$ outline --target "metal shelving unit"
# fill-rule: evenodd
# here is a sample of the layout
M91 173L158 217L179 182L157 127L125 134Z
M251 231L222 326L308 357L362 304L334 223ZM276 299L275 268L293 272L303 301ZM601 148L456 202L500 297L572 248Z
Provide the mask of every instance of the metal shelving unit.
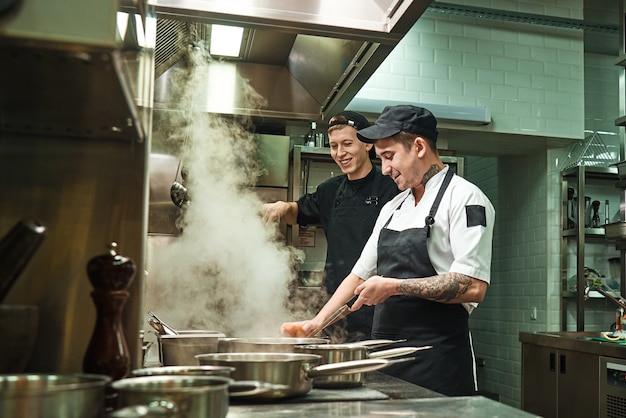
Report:
M586 246L591 243L597 243L601 245L612 246L613 244L605 239L605 230L603 226L606 222L605 215L601 213L601 222L599 227L590 227L587 221L587 210L584 198L589 181L618 183L617 167L592 167L581 165L562 171L562 223L561 268L562 276L561 305L561 330L566 332L568 323L568 306L574 300L576 304L576 331L585 331L585 305L584 290L586 285L585 272L585 258ZM575 273L576 279L576 290L568 289L568 245L574 239L576 247L576 263ZM568 188L575 184L578 196L583 198L577 198L575 225L568 228ZM621 283L621 288L624 289L624 283Z

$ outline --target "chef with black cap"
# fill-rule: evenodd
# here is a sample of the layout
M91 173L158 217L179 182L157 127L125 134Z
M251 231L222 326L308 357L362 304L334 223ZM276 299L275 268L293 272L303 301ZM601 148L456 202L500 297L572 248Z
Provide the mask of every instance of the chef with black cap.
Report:
M364 116L356 112L344 111L329 119L328 133L331 156L344 174L329 179L318 185L315 192L303 195L297 202L276 202L262 206L262 212L266 221L281 221L288 224L311 225L321 225L326 235L327 249L325 266L324 285L329 294L333 294L341 282L350 272L370 235L379 212L383 205L400 192L391 178L382 174L380 169L372 164L371 158L375 156L372 144L367 144L359 140L356 135L357 130L367 128L370 124ZM335 336L346 341L370 339L374 307L366 307L336 326ZM342 335L345 327L346 335Z
M441 161L436 146L438 133L436 117L427 109L410 105L386 106L375 124L357 131L358 139L374 146L382 161L382 172L393 179L402 192L384 206L379 215L373 231L353 269L328 302L313 319L300 324L304 330L314 329L355 294L360 295L350 309L357 312L363 306L375 306L373 337L393 340L406 339L405 346L433 346L414 354L415 360L390 366L382 371L440 393L451 396L473 395L477 391L474 356L468 322L469 314L483 299L489 284L495 211L488 198L478 187L457 175Z

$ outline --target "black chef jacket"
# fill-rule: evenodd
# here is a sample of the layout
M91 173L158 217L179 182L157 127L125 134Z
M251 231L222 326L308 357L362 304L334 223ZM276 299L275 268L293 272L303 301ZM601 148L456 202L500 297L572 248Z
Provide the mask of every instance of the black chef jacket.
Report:
M358 180L348 180L346 175L335 176L320 184L314 193L304 195L298 201L298 212L297 223L302 226L311 225L321 225L326 235L327 244L324 285L329 293L333 294L345 277L350 273L371 233L380 209L399 192L396 185L390 177L382 175L380 168L375 166L366 177ZM363 334L359 339L370 338L373 307L364 307L348 316L348 334L359 332ZM356 335L349 335L348 340L357 339Z

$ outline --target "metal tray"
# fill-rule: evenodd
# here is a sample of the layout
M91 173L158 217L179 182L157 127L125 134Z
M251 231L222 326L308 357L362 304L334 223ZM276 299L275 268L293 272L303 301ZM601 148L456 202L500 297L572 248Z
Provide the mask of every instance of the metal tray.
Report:
M617 223L612 223L604 225L605 233L605 238L608 240L619 240L621 239L626 240L626 222L615 222Z

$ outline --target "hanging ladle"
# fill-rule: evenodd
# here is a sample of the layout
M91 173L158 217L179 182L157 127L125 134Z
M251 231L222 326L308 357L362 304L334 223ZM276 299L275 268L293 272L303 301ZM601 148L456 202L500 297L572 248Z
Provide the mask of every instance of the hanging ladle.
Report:
M177 170L176 175L170 190L170 195L171 199L175 205L181 208L187 203L189 202L188 188L181 183L177 181L179 171L183 180L186 178L185 169L181 170L181 160L179 162Z
M161 335L178 335L178 333L175 329L168 325L157 317L152 311L148 311L148 315L151 317L148 319L148 323Z

